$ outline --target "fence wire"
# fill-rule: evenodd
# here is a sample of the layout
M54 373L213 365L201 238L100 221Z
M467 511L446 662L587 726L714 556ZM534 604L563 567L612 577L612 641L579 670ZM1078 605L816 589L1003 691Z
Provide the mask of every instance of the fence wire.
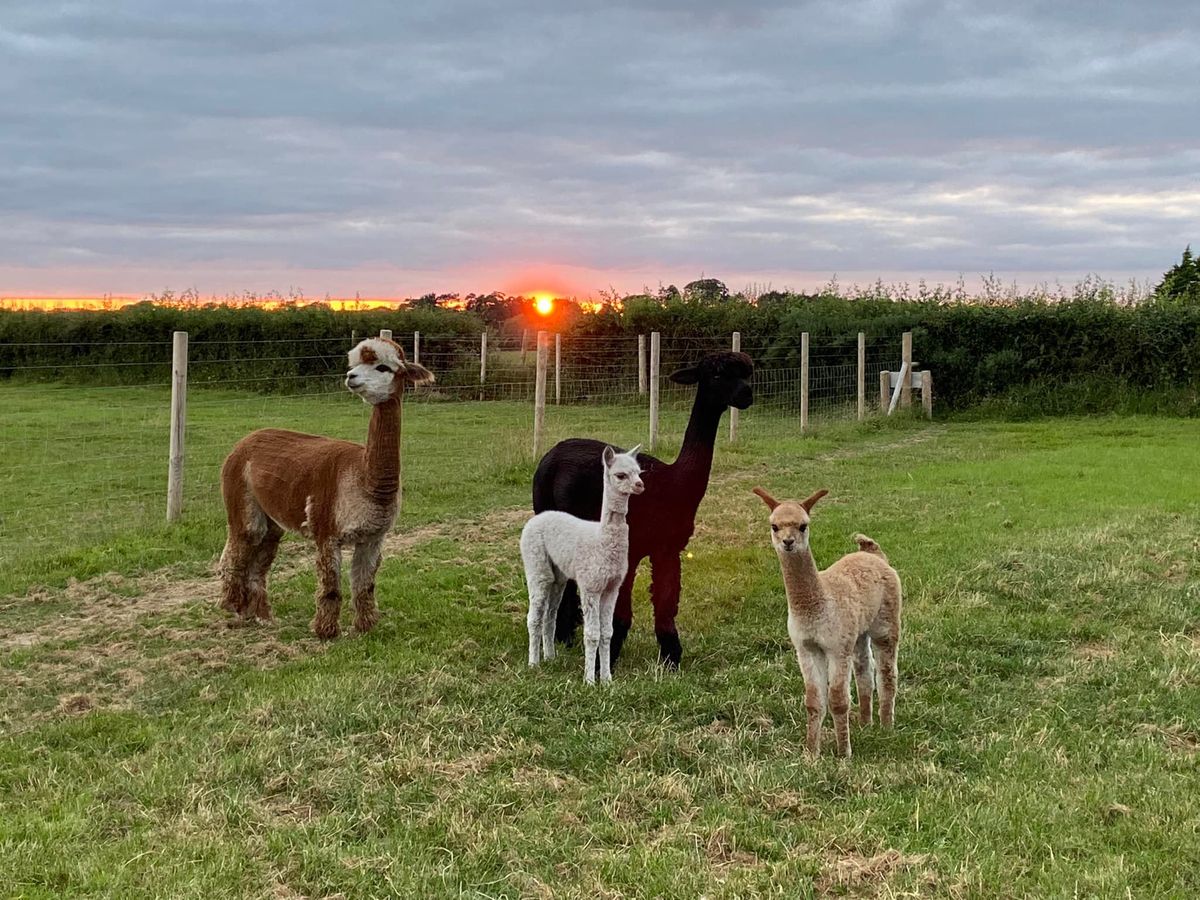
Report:
M166 508L171 380L171 342L132 342L86 345L58 342L4 346L0 363L0 565L22 564L63 550L64 534L72 548L99 547L129 531L162 524ZM286 428L362 442L371 408L347 395L343 382L347 352L357 335L280 341L230 340L195 341L189 346L183 519L223 516L218 477L223 460L237 440L259 427ZM403 424L405 514L432 510L441 479L525 477L533 452L533 411L538 353L536 333L489 334L482 382L480 335L420 335L419 359L438 379L407 394ZM547 335L546 412L542 449L573 434L594 436L625 446L648 441L650 337L646 334L641 355L637 336ZM739 415L739 441L801 432L802 375L800 346L747 342L741 347L755 362L755 403ZM809 350L808 418L811 425L858 417L857 335L812 341ZM731 349L730 337L661 336L658 454L670 459L682 440L697 388L672 382L670 373L697 362L706 352ZM865 406L868 415L879 414L879 372L899 369L901 342L899 334L866 342ZM395 334L410 359L419 356L414 334ZM724 418L718 440L728 441L729 418Z

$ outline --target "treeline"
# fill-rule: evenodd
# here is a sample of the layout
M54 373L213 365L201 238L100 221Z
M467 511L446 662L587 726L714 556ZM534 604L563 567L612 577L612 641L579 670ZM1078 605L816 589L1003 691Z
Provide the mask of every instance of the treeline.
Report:
M939 407L961 409L983 405L1012 415L1096 413L1114 410L1200 414L1200 305L1154 302L1125 307L1095 296L1058 302L1027 300L1000 305L859 299L824 296L780 295L768 302L695 305L644 298L629 301L623 311L608 310L586 317L578 326L594 336L658 332L668 336L741 332L743 345L756 348L756 364L768 367L796 367L799 363L801 333L808 332L812 346L821 348L823 364L854 364L859 331L870 340L895 339L895 366L899 368L899 336L905 331L912 331L916 363L935 372Z
M350 342L389 328L399 337L418 330L427 336L423 350L430 355L473 352L474 342L460 339L478 335L485 327L477 316L445 309L431 308L340 311L318 304L270 309L220 306L162 305L143 303L113 311L48 312L0 310L0 378L26 380L116 384L163 383L169 376L172 333L185 330L189 336L189 381L197 385L216 384L265 390L291 390L312 385L314 377L343 375Z
M597 367L627 363L629 340L610 343L593 339L660 332L666 337L694 337L721 344L736 330L761 368L797 367L803 331L821 351L821 364L854 365L858 333L895 342L898 367L900 333L913 331L915 360L935 372L939 409L984 409L1010 416L1137 411L1200 415L1200 303L1153 299L1127 306L1098 291L1053 301L1035 297L990 304L955 302L946 298L905 300L770 292L751 300L723 295L699 296L693 291L631 297L574 318L564 341L574 363ZM340 375L350 340L388 328L407 337L414 329L423 332L422 359L437 370L442 384L477 381L478 361L476 336L486 326L477 313L434 308L342 312L317 305L282 309L175 308L141 305L114 312L0 312L0 378L79 379L109 383L163 382L172 330L190 332L193 381L277 390L317 374ZM546 320L525 313L502 324L511 346L524 328L546 327ZM495 360L494 374L513 380L529 377L528 367L506 358ZM492 350L501 349L499 330L492 326Z

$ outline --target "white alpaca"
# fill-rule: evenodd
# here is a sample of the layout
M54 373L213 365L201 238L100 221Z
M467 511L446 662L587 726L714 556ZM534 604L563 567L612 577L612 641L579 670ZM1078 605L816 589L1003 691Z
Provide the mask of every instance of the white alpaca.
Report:
M630 496L644 492L637 456L640 446L620 455L607 445L602 452L604 483L600 522L588 521L560 511L545 511L535 516L525 525L520 542L530 600L528 618L529 666L538 666L541 657L552 659L555 654L555 621L567 580L574 580L579 588L583 618L585 682L595 683L598 656L600 681L611 681L610 650L617 593L628 569L629 533L626 517Z

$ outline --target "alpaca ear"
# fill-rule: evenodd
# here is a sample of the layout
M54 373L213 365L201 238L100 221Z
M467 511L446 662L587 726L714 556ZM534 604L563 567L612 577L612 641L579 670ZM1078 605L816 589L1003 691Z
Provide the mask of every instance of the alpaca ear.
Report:
M760 497L772 512L779 504L779 502L760 487L753 488L753 493Z
M637 455L640 451L642 446L640 443L625 453L632 458L636 459Z
M605 467L610 467L615 459L615 452L611 446L606 445L602 453L602 459Z
M811 511L812 506L823 497L830 492L826 489L820 489L799 504L807 511Z
M689 385L697 383L700 378L700 373L698 367L688 367L677 370L668 377L672 382L683 385Z
M415 385L432 383L436 380L434 374L420 364L406 361L401 361L400 367L404 374L404 380L405 380Z

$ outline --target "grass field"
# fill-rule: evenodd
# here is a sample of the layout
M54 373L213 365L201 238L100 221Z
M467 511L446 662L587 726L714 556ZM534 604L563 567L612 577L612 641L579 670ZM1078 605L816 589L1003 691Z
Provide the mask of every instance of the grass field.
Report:
M641 581L631 637L611 688L585 690L577 649L532 673L525 669L525 598L516 546L533 465L521 430L527 406L435 403L406 409L405 509L380 575L381 627L322 646L308 635L315 579L303 544L285 543L271 588L277 621L253 628L226 628L209 571L223 538L212 478L223 451L246 427L271 421L357 437L366 429L363 410L339 397L270 401L226 393L193 401L187 521L174 529L160 525L165 450L158 444L161 395L39 388L4 390L6 444L25 447L21 463L0 472L5 541L0 599L0 893L16 896L506 897L999 896L1190 897L1200 892L1200 570L1200 492L1195 423L1156 419L837 426L802 439L788 429L744 428L745 440L723 446L684 569L683 670L660 674ZM861 529L879 540L906 582L906 610L896 731L853 728L855 759L805 758L802 682L786 636L784 595L761 504L748 490L760 483L782 496L832 489L814 516L814 552L828 565ZM554 436L587 432L629 444L642 437L636 410L555 410ZM105 446L71 444L85 422ZM666 423L671 456L683 418L676 414Z

